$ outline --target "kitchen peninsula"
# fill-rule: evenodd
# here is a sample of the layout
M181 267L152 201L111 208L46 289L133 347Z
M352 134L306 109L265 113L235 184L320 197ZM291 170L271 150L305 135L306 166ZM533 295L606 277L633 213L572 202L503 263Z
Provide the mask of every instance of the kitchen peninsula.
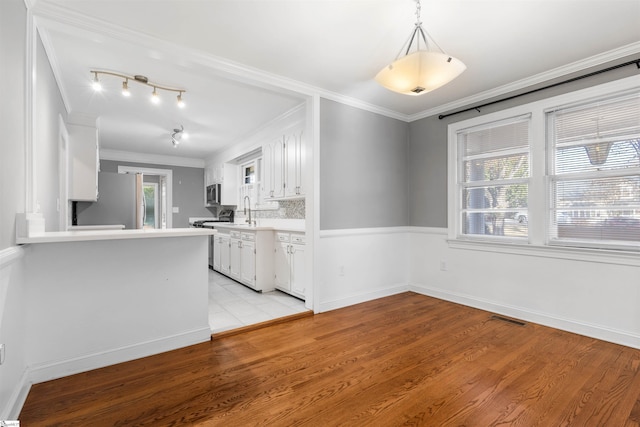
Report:
M26 325L29 335L41 337L27 343L32 382L40 382L210 340L207 310L208 290L207 252L209 236L216 233L214 229L185 229L155 230L100 230L35 233L28 237L18 236L17 241L30 256L24 258L27 302Z

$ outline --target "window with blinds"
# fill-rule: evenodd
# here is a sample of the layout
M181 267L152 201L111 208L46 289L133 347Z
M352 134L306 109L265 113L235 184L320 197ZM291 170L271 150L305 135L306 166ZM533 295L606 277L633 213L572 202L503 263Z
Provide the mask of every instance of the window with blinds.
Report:
M496 239L506 238L523 239L528 238L528 199L530 168L530 115L509 119L459 131L457 135L458 170L460 175L457 181L459 185L460 208L460 234L467 237L492 236Z
M548 166L550 205L548 227L548 241L552 244L606 248L625 247L640 247L640 93L636 92L585 104L558 109L547 113L547 126L549 159Z

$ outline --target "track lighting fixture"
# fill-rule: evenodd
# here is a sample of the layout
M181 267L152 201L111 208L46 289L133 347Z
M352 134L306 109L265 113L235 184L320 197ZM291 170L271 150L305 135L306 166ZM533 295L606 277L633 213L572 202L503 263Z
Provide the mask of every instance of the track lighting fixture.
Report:
M122 85L122 92L123 96L128 97L131 95L128 84L130 80L153 88L151 100L154 104L158 104L161 100L157 90L169 91L178 93L177 98L177 104L179 108L185 108L185 103L182 96L186 91L185 89L165 86L150 82L146 76L140 75L136 75L132 76L117 72L97 70L92 70L89 72L95 75L91 85L96 92L102 90L102 86L98 75L108 75L118 77L124 79Z
M180 144L182 140L184 140L188 139L188 134L184 131L184 127L181 125L180 129L174 128L171 137L172 143L175 149Z

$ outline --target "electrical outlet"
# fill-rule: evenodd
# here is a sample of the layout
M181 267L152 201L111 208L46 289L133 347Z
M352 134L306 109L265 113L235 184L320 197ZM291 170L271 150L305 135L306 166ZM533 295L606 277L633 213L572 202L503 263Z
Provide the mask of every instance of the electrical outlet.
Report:
M4 364L5 358L5 344L0 344L0 365Z
M447 262L445 261L440 261L440 270L443 271L447 271Z

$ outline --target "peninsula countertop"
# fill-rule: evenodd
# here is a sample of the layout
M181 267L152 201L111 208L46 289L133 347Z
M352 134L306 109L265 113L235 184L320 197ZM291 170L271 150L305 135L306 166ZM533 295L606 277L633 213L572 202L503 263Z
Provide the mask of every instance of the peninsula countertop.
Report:
M113 230L79 230L52 232L37 233L30 236L16 236L16 244L52 243L90 241L109 240L132 239L164 238L200 236L208 236L216 233L214 229L196 228L173 228L171 229L135 229Z

